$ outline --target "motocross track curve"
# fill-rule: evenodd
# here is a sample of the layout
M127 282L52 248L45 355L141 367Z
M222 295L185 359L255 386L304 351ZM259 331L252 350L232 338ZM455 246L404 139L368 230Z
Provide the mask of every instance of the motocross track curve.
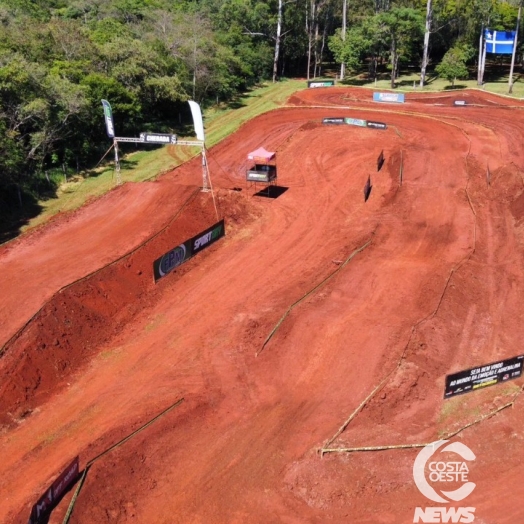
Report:
M367 89L333 87L298 91L285 106L252 120L207 153L219 216L225 218L226 236L155 284L152 275L152 260L218 221L210 193L200 193L201 169L199 157L152 182L122 185L96 201L0 248L0 496L0 523L27 522L31 507L74 456L79 455L81 467L183 397L184 401L136 435L92 464L71 516L70 523L404 523L413 522L414 508L437 506L418 491L412 476L418 448L354 453L318 453L382 380L384 384L328 447L332 448L427 443L448 435L514 400L514 405L454 436L476 453L468 474L476 489L461 505L475 508L476 523L511 524L524 521L519 487L524 481L524 402L522 378L444 401L445 375L523 354L524 246L524 160L520 149L524 138L524 103L478 91L443 94L406 94L406 104L375 104ZM277 152L279 197L265 199L245 184L246 155L260 146ZM349 117L386 122L387 130L321 124L324 117ZM52 513L49 523L62 523L72 491ZM300 299L267 343L266 338L291 305ZM368 201L362 192L369 175L372 187ZM377 173L377 157L383 150L386 163ZM460 484L440 483L440 490L456 489ZM466 100L467 106L454 107L455 99Z

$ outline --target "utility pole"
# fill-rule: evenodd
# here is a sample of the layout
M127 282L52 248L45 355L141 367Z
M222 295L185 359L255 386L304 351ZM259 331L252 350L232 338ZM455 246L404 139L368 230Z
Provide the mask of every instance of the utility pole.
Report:
M480 70L480 80L479 85L483 86L483 79L485 70L486 56L486 49L487 43L486 45L486 40L485 38L483 39L482 54Z
M482 78L483 72L482 68L483 66L482 62L483 52L484 26L482 23L479 44L479 53L478 66L477 81L477 85L482 85Z

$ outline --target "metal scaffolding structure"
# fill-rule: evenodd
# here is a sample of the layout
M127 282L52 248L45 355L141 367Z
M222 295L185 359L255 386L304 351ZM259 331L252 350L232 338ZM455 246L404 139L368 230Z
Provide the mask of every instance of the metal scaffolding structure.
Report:
M204 142L199 140L178 140L175 136L175 140L168 142L170 145L193 146L202 148L202 173L203 179L202 192L209 192L209 177L207 169L207 161ZM150 143L152 142L147 142L143 135L140 137L113 137L113 145L115 153L115 163L116 185L120 185L122 183L121 176L121 170L119 158L118 142L127 143Z
M179 140L176 134L164 133L157 133L145 132L141 133L139 137L116 137L111 106L107 100L103 99L101 100L103 107L107 133L108 137L113 140L113 146L115 153L115 163L116 185L122 184L121 175L121 169L119 157L119 143L136 143L162 145L171 145L192 146L201 148L202 162L202 192L212 191L211 183L208 169L205 146L205 137L202 114L199 104L194 101L188 101L190 106L197 140Z

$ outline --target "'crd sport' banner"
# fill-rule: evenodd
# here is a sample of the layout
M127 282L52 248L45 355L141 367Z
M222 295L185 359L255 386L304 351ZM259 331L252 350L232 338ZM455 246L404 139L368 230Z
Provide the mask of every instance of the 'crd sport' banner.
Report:
M153 266L155 282L168 274L173 270L188 260L193 256L225 235L225 230L224 219L215 224L209 228L172 249L158 259L154 261Z
M387 124L382 122L371 121L367 121L366 125L368 126L366 127L377 129L381 129L383 130L387 129Z
M492 31L486 28L485 32L486 50L487 53L507 54L512 54L514 45L516 32L514 31Z
M325 117L327 118L323 118L322 123L326 125L341 125L345 124L345 120L344 117Z
M115 136L114 126L111 106L107 100L101 100L103 106L106 126L107 134L109 138L114 138Z

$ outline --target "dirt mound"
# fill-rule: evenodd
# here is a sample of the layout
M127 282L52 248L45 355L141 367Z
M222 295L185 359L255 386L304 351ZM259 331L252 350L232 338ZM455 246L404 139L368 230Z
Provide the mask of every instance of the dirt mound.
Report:
M140 312L152 307L161 297L161 284L155 286L152 269L152 261L182 242L202 231L217 220L211 196L195 188L191 195L164 229L131 253L62 289L53 296L4 349L0 363L0 374L5 377L0 388L0 424L9 424L30 414L34 408L59 391L72 379L72 374L86 364L93 355L112 338L116 336ZM233 225L249 221L248 203L241 193L221 191L216 194L222 216ZM193 265L189 262L173 271L170 280L179 278Z

